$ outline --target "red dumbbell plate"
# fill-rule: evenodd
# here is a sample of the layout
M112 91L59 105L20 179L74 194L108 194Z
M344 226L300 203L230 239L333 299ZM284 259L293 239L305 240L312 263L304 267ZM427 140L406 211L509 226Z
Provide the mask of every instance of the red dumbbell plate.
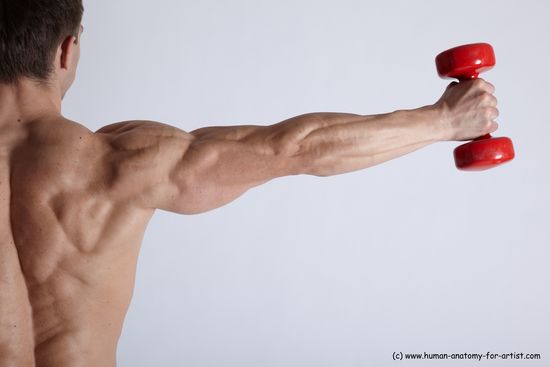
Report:
M476 43L459 46L445 51L439 54L436 58L436 65L439 76L445 78L456 78L460 80L464 80L477 78L479 73L492 68L496 62L494 51L491 45L486 43Z
M459 146L454 151L454 155L456 167L461 170L472 171L478 171L490 169L513 159L515 156L514 148L511 139L504 137L491 137L487 136Z

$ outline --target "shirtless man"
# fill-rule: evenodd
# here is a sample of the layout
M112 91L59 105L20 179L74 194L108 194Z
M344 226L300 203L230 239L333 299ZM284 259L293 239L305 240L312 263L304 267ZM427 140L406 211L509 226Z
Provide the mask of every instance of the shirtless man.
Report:
M182 214L196 214L223 206L252 188L281 176L302 174L329 176L366 168L403 155L438 141L471 139L496 130L497 111L493 85L481 80L451 84L436 103L416 109L371 116L339 113L312 113L294 117L273 125L208 127L189 132L168 125L150 121L128 121L106 126L95 132L61 115L61 101L74 80L79 59L82 11L82 0L0 0L0 367L107 367L116 365L116 347L132 294L138 253L147 224L156 208Z

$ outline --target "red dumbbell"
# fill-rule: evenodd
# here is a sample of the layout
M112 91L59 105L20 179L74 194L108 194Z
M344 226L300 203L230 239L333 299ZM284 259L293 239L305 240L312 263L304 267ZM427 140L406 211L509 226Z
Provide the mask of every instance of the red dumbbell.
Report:
M495 56L492 46L486 43L476 43L456 47L440 53L436 58L436 65L439 76L443 78L455 78L461 81L472 79L476 79L481 72L491 69L495 64ZM512 140L506 137L492 137L489 133L468 143L458 146L454 151L455 164L458 169L470 171L477 171L490 169L513 159L515 155Z

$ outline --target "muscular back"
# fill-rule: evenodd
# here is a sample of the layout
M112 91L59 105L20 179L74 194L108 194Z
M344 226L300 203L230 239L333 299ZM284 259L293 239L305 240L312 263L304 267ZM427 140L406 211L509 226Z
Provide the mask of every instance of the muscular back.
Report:
M124 165L143 165L147 165L147 152L113 147L112 134L94 133L75 123L61 118L55 121L41 121L6 125L0 137L2 144L0 165L0 366L107 366L115 364L116 345L132 292L136 262L140 244L146 225L154 210L137 206L132 195L144 187L139 184L132 185L123 173Z

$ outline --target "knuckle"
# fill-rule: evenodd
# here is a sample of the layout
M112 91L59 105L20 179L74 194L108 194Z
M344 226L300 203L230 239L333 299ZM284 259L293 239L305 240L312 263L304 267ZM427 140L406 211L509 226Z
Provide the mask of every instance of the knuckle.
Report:
M488 120L491 120L497 117L498 117L498 109L494 108L496 107L492 107L488 106L490 107L485 107L483 110L483 117Z
M483 86L485 82L484 81L483 79L479 78L477 79L475 79L472 84L473 84L474 87L479 88Z
M489 104L493 101L493 97L491 93L484 91L486 92L482 92L481 97L482 102Z
M489 93L494 93L495 89L494 85L488 82L481 78L477 78L479 79L474 80L473 84L475 88L481 89Z
M489 133L491 133L497 130L498 128L498 123L497 123L494 121L493 121L489 124L488 125L486 131Z
M484 91L480 96L480 100L482 104L495 107L498 103L498 101L496 97L491 93Z

